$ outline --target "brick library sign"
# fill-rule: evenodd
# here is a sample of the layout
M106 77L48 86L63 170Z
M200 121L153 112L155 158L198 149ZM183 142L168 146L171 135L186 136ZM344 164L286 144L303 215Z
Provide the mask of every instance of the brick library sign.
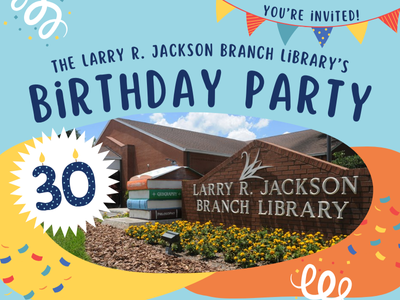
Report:
M233 225L250 227L256 229L263 227L282 228L286 230L312 232L320 231L329 236L337 234L350 234L361 223L369 208L372 200L372 181L367 168L350 170L285 148L259 141L254 141L200 179L195 181L183 181L183 217L191 221L206 221L210 220L216 223L223 223L228 226Z

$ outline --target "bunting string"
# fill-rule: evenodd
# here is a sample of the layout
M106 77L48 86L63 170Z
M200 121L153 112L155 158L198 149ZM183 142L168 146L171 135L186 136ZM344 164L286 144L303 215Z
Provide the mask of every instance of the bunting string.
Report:
M347 27L360 44L363 42L369 22L374 20L379 19L390 28L397 33L398 31L398 21L400 13L400 8L396 10L375 18L350 24L328 26L318 26L296 25L281 22L261 17L250 13L229 3L225 0L216 0L217 23L228 14L235 9L237 9L246 13L246 18L248 33L250 37L258 27L266 21L277 23L279 33L284 44L286 45L289 40L298 27L303 27L312 29L321 47L324 47L331 34L334 27Z

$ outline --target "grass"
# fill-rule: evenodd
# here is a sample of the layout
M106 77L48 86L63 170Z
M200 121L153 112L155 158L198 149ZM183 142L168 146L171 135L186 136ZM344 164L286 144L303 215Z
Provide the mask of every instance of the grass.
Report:
M57 235L53 235L52 226L46 232L57 244L70 253L84 260L91 262L90 256L86 253L85 248L85 235L83 231L79 228L78 228L76 237L70 228L65 236L65 238L60 228L56 234Z

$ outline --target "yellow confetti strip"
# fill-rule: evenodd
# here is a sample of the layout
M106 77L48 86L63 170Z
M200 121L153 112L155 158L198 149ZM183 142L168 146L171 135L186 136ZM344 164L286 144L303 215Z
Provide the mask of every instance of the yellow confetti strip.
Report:
M69 15L71 15L71 12L68 12Z
M363 234L361 233L357 234L354 234L354 236L361 236Z
M378 226L375 227L377 228L375 228L377 232L381 233L385 233L386 232L386 228L382 228Z
M4 24L5 25L9 24L5 21Z
M376 254L376 257L380 260L382 261L385 260L386 257L384 256L378 251Z
M30 40L32 40L32 37L30 36L27 38Z
M56 36L55 39L58 40L59 38L60 37Z
M320 263L323 259L321 258L319 258Z
M299 273L299 270L297 268L295 272L298 273Z
M378 209L375 205L375 209L378 211L380 211L382 210Z
M350 264L350 261L347 261L347 264Z

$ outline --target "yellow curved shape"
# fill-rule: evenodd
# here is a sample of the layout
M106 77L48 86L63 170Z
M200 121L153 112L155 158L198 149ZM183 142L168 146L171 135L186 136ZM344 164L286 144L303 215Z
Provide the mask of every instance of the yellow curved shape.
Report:
M380 211L382 210L378 209L375 205L375 209L378 211Z
M376 257L380 260L383 261L387 258L384 256L379 252L379 251L376 253Z
M361 236L363 234L361 233L357 234L354 234L354 236Z
M13 161L24 161L18 153L28 153L24 144L34 147L33 141L27 141L11 148L0 155L0 189L1 209L7 212L0 219L0 241L9 248L0 247L0 257L12 254L12 261L8 264L3 265L0 269L0 278L8 277L11 273L16 280L7 285L22 296L34 291L37 299L54 299L54 293L52 289L38 290L44 286L57 287L62 283L64 287L57 295L57 299L110 299L132 297L136 299L149 299L170 293L199 281L214 273L182 274L154 274L131 272L106 268L82 260L67 252L50 239L40 226L34 229L35 219L26 222L29 213L20 214L23 205L14 205L20 196L11 195L18 187L9 183L18 178L10 172L20 169ZM42 276L43 266L40 262L34 261L31 257L31 252L44 257L46 264L51 265L51 276ZM29 244L29 251L20 255L17 250L26 244ZM63 266L60 261L61 256L70 263L69 267ZM121 288L98 288L108 286L113 286ZM72 276L72 280L64 281L64 279Z
M375 230L380 233L385 233L386 232L386 228L382 228L382 227L377 226L376 225Z

